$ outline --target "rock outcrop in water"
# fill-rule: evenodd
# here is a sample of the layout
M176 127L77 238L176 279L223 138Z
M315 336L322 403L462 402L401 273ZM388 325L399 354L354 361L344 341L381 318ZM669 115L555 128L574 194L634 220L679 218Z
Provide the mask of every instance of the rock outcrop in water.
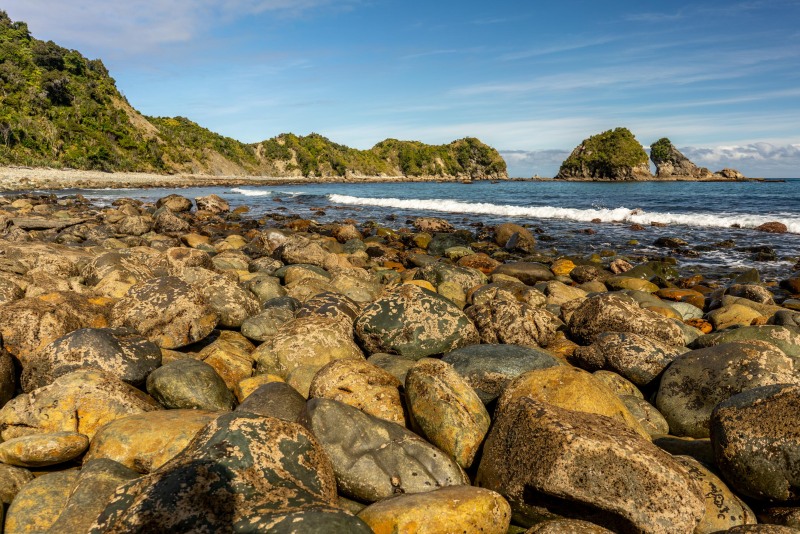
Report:
M643 180L649 180L653 178L649 166L647 154L631 132L625 128L617 128L593 136L583 141L562 164L555 179L572 180L628 181Z
M656 178L670 180L746 180L745 176L737 170L727 168L715 173L704 167L698 167L676 148L668 138L662 138L651 145L650 158L656 167Z
M714 174L706 168L697 166L676 148L668 138L662 138L651 145L650 158L656 166L656 177L662 179L678 178L711 179Z

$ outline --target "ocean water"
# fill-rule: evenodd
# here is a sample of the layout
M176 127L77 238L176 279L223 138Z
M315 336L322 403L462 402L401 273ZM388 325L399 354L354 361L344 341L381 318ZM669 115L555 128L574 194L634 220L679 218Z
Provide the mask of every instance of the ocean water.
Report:
M185 189L97 190L80 191L87 197L103 204L123 196L153 201L174 191L190 198L215 193L228 200L232 206L247 205L252 211L246 216L256 218L266 213L296 214L323 223L352 218L358 221L372 220L398 228L417 216L434 216L446 219L457 227L474 230L479 226L510 222L531 226L538 235L540 249L561 254L587 255L605 250L636 258L674 255L683 271L737 272L754 266L767 278L780 278L790 274L800 258L800 178L780 182L643 182L623 183L543 182L403 183L294 185L290 186L190 188ZM687 241L686 252L675 252L653 245L659 237L676 237ZM790 229L787 234L767 234L753 229L770 220L782 222ZM757 261L755 257L761 246L774 250L777 260ZM634 224L644 226L643 230L631 229Z

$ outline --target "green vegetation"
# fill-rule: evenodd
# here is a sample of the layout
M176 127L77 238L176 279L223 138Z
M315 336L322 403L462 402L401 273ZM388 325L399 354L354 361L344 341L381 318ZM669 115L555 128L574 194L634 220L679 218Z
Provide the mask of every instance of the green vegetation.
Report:
M14 22L0 9L0 165L64 167L110 171L175 172L323 176L344 176L348 173L364 175L423 175L480 178L506 176L506 166L497 151L472 138L455 141L449 145L433 146L417 142L386 140L367 150L357 150L333 142L318 134L303 136L284 134L257 144L246 144L210 131L186 118L145 117L138 113L117 90L115 83L100 60L88 60L78 52L32 38L24 22Z
M641 145L627 128L617 128L593 136L583 142L562 164L558 174L559 177L567 177L585 175L589 177L598 178L617 177L627 169L643 165L647 168L648 162L648 157Z
M668 161L671 159L673 151L673 146L671 142L668 138L662 138L650 145L651 150L650 155L651 159L655 162L663 162Z
M149 139L134 127L123 109L112 104L114 100L123 101L102 62L98 60L89 61L76 51L63 48L52 42L44 42L32 38L25 23L12 21L0 10L0 163L36 166L62 166L106 170L123 170L144 169L156 171L164 170L159 148L154 139Z

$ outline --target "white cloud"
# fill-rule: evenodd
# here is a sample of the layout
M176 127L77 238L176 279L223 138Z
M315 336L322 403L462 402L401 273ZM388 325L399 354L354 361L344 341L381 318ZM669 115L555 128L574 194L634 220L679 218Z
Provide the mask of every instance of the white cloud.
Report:
M104 56L122 56L152 50L168 44L188 42L201 37L210 26L261 13L272 12L280 16L297 16L309 10L330 6L338 9L354 5L358 0L112 0L6 0L3 7L12 19L26 21L35 37L71 46L85 47Z

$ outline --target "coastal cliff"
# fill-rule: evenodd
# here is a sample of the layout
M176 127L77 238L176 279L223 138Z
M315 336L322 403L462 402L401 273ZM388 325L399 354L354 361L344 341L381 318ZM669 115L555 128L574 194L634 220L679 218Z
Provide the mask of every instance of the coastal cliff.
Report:
M113 172L140 172L162 174L202 174L216 176L265 176L347 180L371 176L388 177L426 177L445 180L507 179L506 164L497 151L474 138L460 139L444 145L429 145L416 141L385 140L366 150L359 150L335 143L319 134L300 136L288 133L257 143L248 144L213 132L184 117L148 117L136 110L121 93L101 60L89 60L78 52L32 37L25 22L13 22L4 11L0 11L0 166L46 167Z

